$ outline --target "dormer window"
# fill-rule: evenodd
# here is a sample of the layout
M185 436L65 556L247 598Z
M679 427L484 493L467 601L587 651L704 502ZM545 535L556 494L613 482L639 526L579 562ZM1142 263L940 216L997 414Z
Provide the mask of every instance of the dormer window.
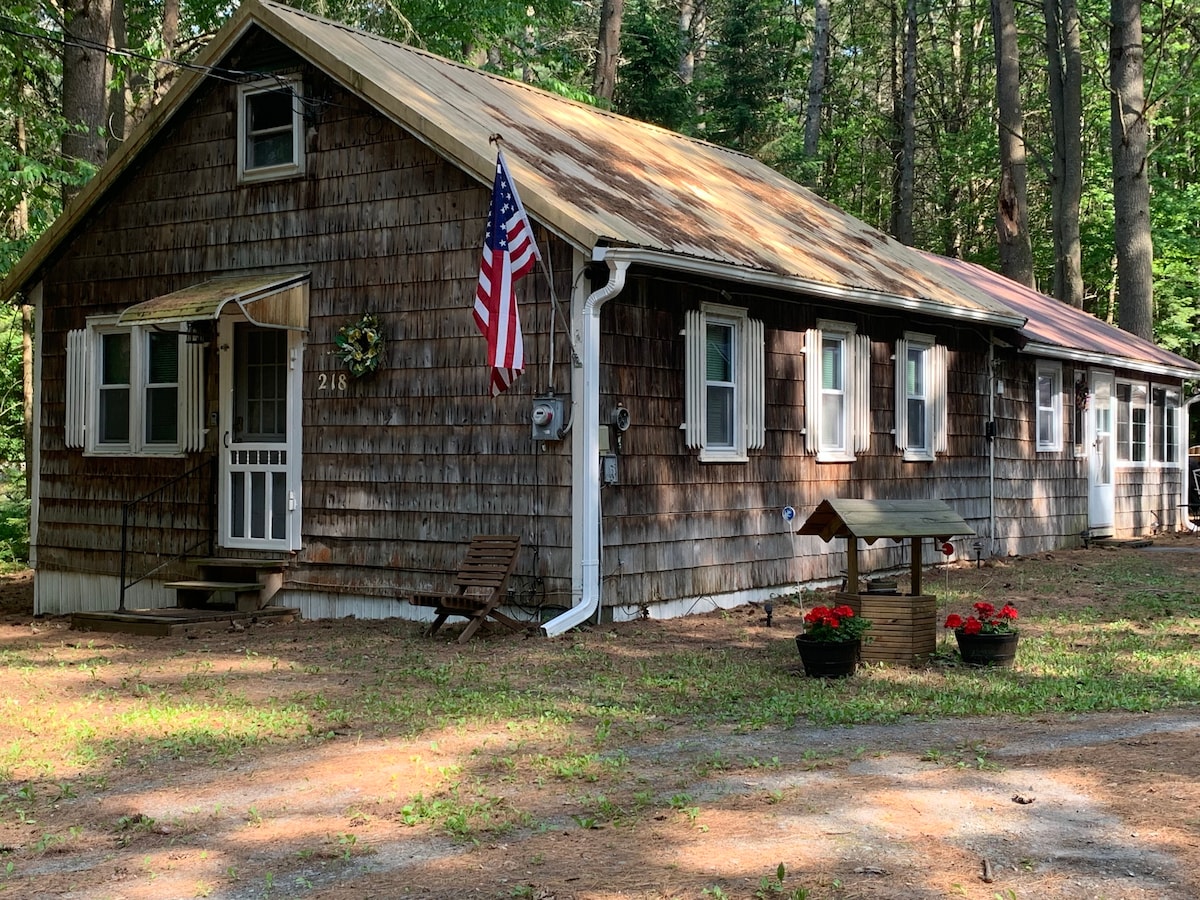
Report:
M280 78L257 82L239 87L239 131L238 154L239 178L243 181L254 181L285 177L304 173L303 142L303 108L298 80Z

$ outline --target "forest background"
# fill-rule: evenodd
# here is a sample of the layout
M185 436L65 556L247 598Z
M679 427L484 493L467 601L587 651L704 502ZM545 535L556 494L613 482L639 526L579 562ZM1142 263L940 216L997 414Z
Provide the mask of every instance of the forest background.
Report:
M572 97L753 155L844 209L911 246L980 263L1199 361L1200 207L1200 0L942 0L538 0L295 0L294 6ZM167 90L178 73L237 7L227 0L11 0L0 14L0 248L0 279ZM0 462L18 474L28 434L21 385L30 370L30 309L12 308L0 320ZM4 532L17 509L0 508L0 559L15 537ZM211 78L254 78L253 74L213 71Z

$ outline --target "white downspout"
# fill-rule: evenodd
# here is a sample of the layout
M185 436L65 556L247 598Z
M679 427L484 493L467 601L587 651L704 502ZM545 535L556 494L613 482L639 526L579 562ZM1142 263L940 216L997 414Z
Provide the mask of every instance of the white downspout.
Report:
M581 355L582 366L572 371L572 396L576 405L572 416L575 426L572 431L572 608L540 626L547 637L558 635L585 622L599 607L601 595L600 556L601 514L600 487L599 401L600 387L600 312L603 304L622 291L630 261L608 258L609 276L606 284L586 297L581 304L573 304L572 324Z
M998 555L995 481L996 463L996 442L998 438L995 415L996 397L995 353L995 342L993 329L989 329L988 346L988 370L987 385L989 396L988 423L987 427L992 431L988 440L989 480L989 559Z

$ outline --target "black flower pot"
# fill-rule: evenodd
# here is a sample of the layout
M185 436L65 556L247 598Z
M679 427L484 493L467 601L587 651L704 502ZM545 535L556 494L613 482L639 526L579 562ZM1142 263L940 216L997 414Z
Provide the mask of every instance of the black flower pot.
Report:
M955 634L962 660L966 665L978 667L1013 667L1016 655L1019 635L1015 633L989 633L967 634L961 629L956 629Z
M861 640L845 641L815 641L808 635L796 635L796 642L806 675L810 677L837 678L853 675L856 670L861 650Z

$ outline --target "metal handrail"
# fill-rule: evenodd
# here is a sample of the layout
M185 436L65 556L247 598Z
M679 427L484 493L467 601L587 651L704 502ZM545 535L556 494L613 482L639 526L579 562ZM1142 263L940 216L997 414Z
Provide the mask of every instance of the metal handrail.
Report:
M215 534L216 487L215 483L216 457L211 457L198 465L143 495L125 503L122 509L120 564L120 591L118 611L125 611L126 590L173 563L185 558L203 546L207 555L212 556ZM155 503L161 520L163 510L171 511L183 498L204 509L203 519L194 527L174 528L174 517L172 513L170 527L154 529L160 541L157 546L137 550L130 548L134 530L138 528L137 514L151 503ZM129 575L130 555L139 553L156 561L155 565L137 575ZM180 547L172 547L169 539L187 534L197 529L202 537ZM151 518L143 515L144 520Z

